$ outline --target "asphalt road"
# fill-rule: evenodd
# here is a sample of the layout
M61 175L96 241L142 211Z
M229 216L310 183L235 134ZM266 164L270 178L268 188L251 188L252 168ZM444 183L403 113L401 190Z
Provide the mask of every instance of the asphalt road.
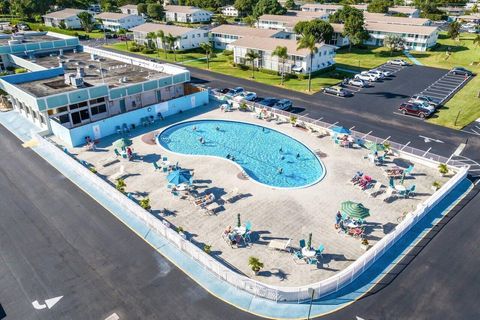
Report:
M397 114L397 109L400 103L407 100L411 96L422 91L448 71L442 69L418 66L407 67L396 73L392 80L386 80L382 83L376 83L373 88L361 91L352 98L342 98L326 95L322 93L310 94L293 91L256 82L249 80L216 73L210 71L189 66L193 83L202 84L212 88L243 87L247 90L256 92L258 96L284 98L291 99L296 108L295 112L331 123L337 122L346 127L354 127L358 131L367 133L371 131L373 135L382 138L392 137L391 140L403 144L410 142L410 146L423 150L431 148L431 152L447 157L451 155L461 143L468 142L462 154L480 163L480 136L435 125L413 117ZM103 49L142 58L142 56L126 52L103 48ZM442 142L425 142L424 137L432 138Z
M434 228L425 241L417 246L414 252L419 252L415 258L408 256L401 263L405 269L386 286L383 284L373 290L378 292L367 296L339 311L321 319L333 319L337 320L354 319L358 316L366 320L401 319L442 319L457 320L478 319L480 314L480 274L477 269L480 264L480 232L478 232L478 216L480 205L479 185L463 202L464 207L458 211L454 209L439 225L439 228Z
M154 250L91 198L80 190L30 149L24 149L16 138L0 125L0 208L0 320L3 307L7 319L18 320L41 319L89 319L102 320L115 313L122 319L256 319L254 317L226 304L209 294ZM61 300L50 309L35 310L31 304L36 299L40 305L45 304L43 300L63 296Z

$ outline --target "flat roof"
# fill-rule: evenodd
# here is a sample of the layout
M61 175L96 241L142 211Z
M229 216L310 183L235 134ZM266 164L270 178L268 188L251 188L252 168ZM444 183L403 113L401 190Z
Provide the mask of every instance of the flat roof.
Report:
M309 49L297 49L298 45L296 40L283 39L271 38L249 37L245 37L237 40L231 43L232 46L235 46L260 50L269 51L273 51L279 46L283 47L287 47L288 54L293 55L300 56L304 57L310 54ZM326 47L336 48L334 46L324 44L318 44L317 48Z
M432 26L422 26L404 25L385 23L379 23L369 22L365 24L365 29L368 31L378 31L390 33L399 33L412 34L425 35L429 35L436 31L439 28Z
M145 23L130 29L131 31L144 33L155 32L162 30L166 35L171 34L174 36L180 36L187 33L194 31L200 31L205 32L205 30L191 28L173 25L169 25L156 23Z
M65 52L61 59L57 56L50 56L36 57L35 63L47 68L58 67L60 59L65 62L66 66L65 74L77 72L77 68L82 67L85 73L84 79L85 87L90 87L96 85L106 84L110 88L122 87L150 80L162 78L169 75L168 74L137 66L104 57L99 57L92 61L90 53L81 52L77 53L69 52ZM17 84L20 88L37 97L43 97L79 89L64 83L64 75L56 77ZM103 78L100 73L100 67L103 71ZM125 79L125 82L120 82L121 79Z
M27 43L42 42L60 40L60 39L47 34L47 32L31 31L27 31L23 32L18 32L14 34L10 34L0 33L0 45L8 45L10 40L17 40L22 42L20 43Z
M134 16L136 15L132 14L116 13L112 12L103 12L101 13L96 15L95 18L100 19L119 20L130 16Z
M406 14L412 14L419 10L418 9L414 7L408 6L395 6L389 8L389 12L401 13Z
M253 28L245 26L223 24L214 28L209 31L212 33L216 33L234 35L242 37L261 37L268 38L272 37L280 32L279 30L265 29Z
M325 15L325 12L319 12L297 11L294 12L290 11L283 15L275 15L267 14L260 16L259 20L263 20L281 22L285 23L288 26L294 26L297 22L310 20L313 19L318 19Z
M137 9L137 5L129 4L128 4L121 6L120 9Z
M380 13L374 13L364 12L364 20L367 22L371 22L386 23L391 24L406 25L423 26L429 23L430 19L418 18L398 17L387 15Z
M80 13L85 11L87 10L75 9L71 8L67 8L62 10L61 10L45 14L45 15L42 16L48 18L62 19L66 19L73 16L77 16ZM43 0L39 0L41 1Z

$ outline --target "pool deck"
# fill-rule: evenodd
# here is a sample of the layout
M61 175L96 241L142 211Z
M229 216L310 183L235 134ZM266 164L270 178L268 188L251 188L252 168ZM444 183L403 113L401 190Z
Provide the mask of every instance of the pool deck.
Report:
M417 195L411 199L398 199L388 204L377 198L369 198L365 192L347 183L358 169L387 185L388 181L381 167L374 166L363 158L369 153L364 149L345 149L334 144L329 136L322 138L288 124L279 125L254 118L253 114L238 111L224 113L217 109L206 108L202 111L194 110L169 118L156 127L142 128L130 134L134 150L142 158L131 162L118 159L114 156L112 144L120 136L113 136L102 139L96 152L78 148L69 150L80 158L94 165L100 175L113 181L123 165L127 192L131 192L138 200L147 195L151 200L153 215L159 215L159 209L165 208L170 214L165 218L171 223L184 229L194 243L212 245L212 255L238 271L265 283L283 286L305 285L327 278L346 267L363 253L359 240L339 233L334 229L335 215L342 201L349 200L360 202L370 209L371 215L367 220L367 238L372 245L396 226L398 217L404 212L411 210L433 193L431 186L433 181L445 182L448 178L441 177L437 170L416 163L413 176L405 180L405 186L416 185ZM196 119L221 119L250 122L281 131L297 139L319 154L326 168L326 175L322 181L308 188L296 189L276 189L237 177L241 171L237 165L224 159L173 154L152 143L150 131L160 132L164 127L179 121ZM154 170L152 162L159 160L160 156L167 156L172 163L178 162L181 167L195 170L195 182L200 193L214 193L217 198L238 187L240 196L232 203L227 203L215 216L208 216L198 210L191 202L172 196L167 188L166 174ZM269 240L292 238L292 246L298 246L299 239L307 239L309 232L313 234L312 246L317 247L320 243L326 247L318 268L311 265L295 263L289 253L268 250ZM243 222L251 221L254 232L254 245L249 247L232 248L222 239L221 235L226 226L235 226L238 212ZM249 256L258 257L266 266L257 276L253 276L248 266ZM388 159L397 163L406 162L400 159Z

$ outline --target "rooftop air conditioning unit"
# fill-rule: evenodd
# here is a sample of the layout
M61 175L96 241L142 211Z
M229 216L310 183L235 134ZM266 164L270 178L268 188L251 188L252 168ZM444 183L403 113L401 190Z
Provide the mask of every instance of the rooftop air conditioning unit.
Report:
M65 84L70 85L71 83L71 78L76 76L72 73L67 73L65 74L64 75L64 80Z
M97 55L93 53L91 53L91 57L90 60L95 61L97 59Z
M75 76L70 78L71 80L71 85L75 88L79 88L84 86L84 82L83 77Z

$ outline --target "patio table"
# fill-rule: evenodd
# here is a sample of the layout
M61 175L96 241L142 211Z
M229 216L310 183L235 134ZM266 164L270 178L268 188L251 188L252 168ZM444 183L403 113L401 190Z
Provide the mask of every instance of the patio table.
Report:
M398 192L402 192L406 191L406 187L404 185L398 184L400 185L395 185L395 190L400 191Z
M180 191L184 191L188 190L189 186L188 188L188 185L184 184L181 184L177 186L176 189L176 190Z
M316 256L316 251L308 249L309 248L302 248L302 254L304 257L311 258Z
M246 231L246 227L242 226L240 227L235 227L234 230L237 234L241 236L245 235Z

